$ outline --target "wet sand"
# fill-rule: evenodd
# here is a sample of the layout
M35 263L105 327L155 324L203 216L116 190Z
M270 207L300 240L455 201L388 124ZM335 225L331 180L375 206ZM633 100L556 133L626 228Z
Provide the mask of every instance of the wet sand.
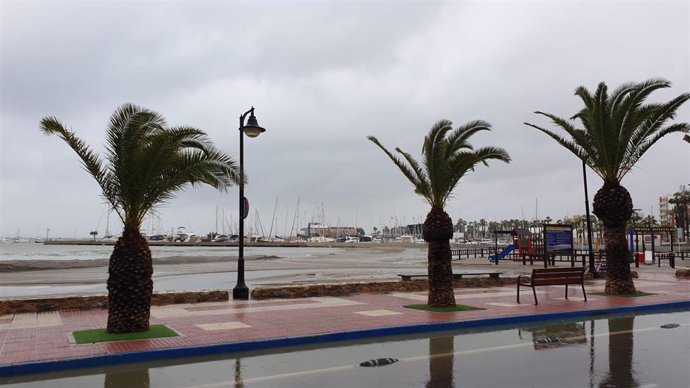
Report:
M249 285L268 284L291 284L303 282L328 282L354 280L389 279L397 278L396 273L415 271L426 272L426 245L415 247L376 245L377 246L338 249L336 253L328 249L306 257L285 257L256 254L245 256L246 279ZM30 296L72 293L105 292L108 259L92 260L66 260L4 261L0 265L0 297ZM226 288L236 281L237 257L179 256L161 258L154 258L154 287L158 290L180 290L214 288Z

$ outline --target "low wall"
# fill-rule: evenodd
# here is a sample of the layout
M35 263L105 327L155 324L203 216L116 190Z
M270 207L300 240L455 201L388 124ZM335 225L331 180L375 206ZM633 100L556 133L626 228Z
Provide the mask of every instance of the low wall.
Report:
M256 287L251 292L251 298L259 300L263 299L282 298L297 298L327 296L345 296L357 293L379 293L402 292L411 292L424 291L428 290L428 280L413 280L411 281L393 281L371 282L343 283L298 285L267 287ZM477 287L475 288L502 286L512 284L516 284L517 278L503 278L499 279L481 278L466 278L453 281L454 288L462 288Z
M76 296L27 298L8 300L0 300L0 315L20 313L73 310L107 309L108 305L108 300L107 295L94 295ZM199 291L179 292L167 292L153 293L151 305L165 305L183 303L195 303L227 301L229 298L227 290L203 290Z
M407 281L390 281L322 284L267 286L258 286L251 291L251 298L256 300L269 299L284 299L325 296L346 296L359 293L415 292L428 290L428 283L426 279ZM57 297L27 298L11 300L0 300L0 315L8 314L68 310L106 309L108 305L106 295L94 295L80 296ZM201 291L155 293L152 297L152 305L164 305L186 303L219 302L229 300L228 290L203 290ZM453 280L454 288L480 288L515 285L517 281L516 277L493 279L482 277L475 277ZM676 277L690 277L690 270L676 270ZM592 280L592 274L585 274L585 279ZM632 271L633 278L637 278L637 272Z

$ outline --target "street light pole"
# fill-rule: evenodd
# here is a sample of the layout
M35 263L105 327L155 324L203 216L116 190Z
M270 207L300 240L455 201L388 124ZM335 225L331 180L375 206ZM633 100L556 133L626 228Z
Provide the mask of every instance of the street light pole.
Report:
M586 170L586 164L584 159L582 159L583 178L584 182L585 204L587 224L588 245L589 259L589 272L592 273L595 278L599 278L594 264L594 256L592 238L592 230L591 225L589 205L588 196L587 179Z
M238 258L237 283L233 290L233 299L249 300L249 290L245 283L244 274L244 220L248 214L249 208L248 202L244 196L244 184L245 180L244 169L244 163L243 134L251 138L257 137L261 133L266 130L259 126L254 113L254 106L252 108L240 116L239 120L240 152L239 161L240 169L239 200L239 235ZM246 126L245 123L245 117L250 114Z

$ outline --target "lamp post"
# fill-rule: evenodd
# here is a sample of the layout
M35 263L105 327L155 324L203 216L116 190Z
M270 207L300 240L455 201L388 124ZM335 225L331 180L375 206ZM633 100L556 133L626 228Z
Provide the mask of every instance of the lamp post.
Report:
M233 299L249 300L249 290L245 283L244 276L244 258L243 254L244 246L244 220L247 216L249 212L249 204L244 195L244 180L245 182L243 160L244 156L243 143L243 135L253 138L258 136L266 130L259 126L256 118L254 115L254 107L240 116L239 120L240 152L240 174L239 197L239 235L238 258L237 283L233 290ZM245 126L245 119L248 114L250 115Z
M584 159L582 159L583 179L584 183L585 203L586 214L587 228L588 241L589 263L589 272L592 273L595 278L598 278L594 263L594 256L592 240L592 232L589 207L588 196L587 180L586 171L586 164Z

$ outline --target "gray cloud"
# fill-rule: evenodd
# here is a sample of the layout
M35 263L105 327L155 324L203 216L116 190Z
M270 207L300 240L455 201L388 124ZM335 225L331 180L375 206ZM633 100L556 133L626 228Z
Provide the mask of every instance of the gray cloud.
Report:
M132 101L163 113L173 125L195 125L207 131L217 146L236 156L238 151L237 117L254 104L259 122L269 130L262 137L247 140L245 160L250 181L246 192L265 225L270 219L277 196L279 224L286 225L286 212L292 218L298 195L303 218L320 218L321 203L328 223L357 223L367 228L385 223L419 220L427 213L427 203L414 195L408 182L366 136L375 134L387 147L399 146L418 156L423 137L434 122L444 117L459 124L478 118L493 123L493 131L476 136L475 145L498 145L508 149L514 161L509 165L495 163L464 178L447 208L453 218L533 218L538 197L540 217L581 213L583 200L580 161L542 134L521 124L525 121L549 125L532 111L541 110L569 117L582 106L572 91L581 84L593 89L602 80L611 86L661 75L673 81L673 88L654 94L651 100L666 100L690 89L689 15L688 2L593 2L386 2L20 2L1 2L0 118L2 149L0 160L0 234L42 235L47 227L56 235L85 235L97 225L104 208L96 186L67 147L57 139L42 137L37 122L45 115L57 116L100 152L108 117L121 102ZM657 144L624 181L638 207L647 210L660 196L690 182L690 152L679 136L669 136ZM188 190L159 210L165 228L184 225L204 234L214 227L216 206L236 215L237 188L222 194L207 188ZM678 111L678 120L690 121L690 105ZM590 195L600 186L600 180L590 171Z

